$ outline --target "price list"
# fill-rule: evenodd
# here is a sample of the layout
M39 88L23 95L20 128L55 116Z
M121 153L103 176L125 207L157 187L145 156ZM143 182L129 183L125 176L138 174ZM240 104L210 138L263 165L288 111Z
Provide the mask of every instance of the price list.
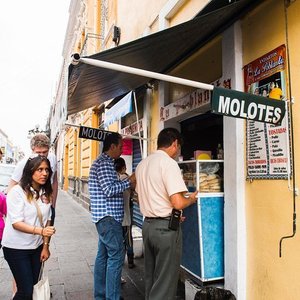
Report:
M289 156L288 149L287 128L284 123L284 127L282 124L281 126L267 125L267 137L269 149L269 171L270 175L279 175L288 174L288 154Z
M260 122L248 121L247 124L247 142L248 140L247 148L247 152L248 156L247 159L248 171L248 175L256 176L261 175L267 175L267 153L266 149L265 128L265 124Z
M289 136L287 122L287 117L285 116L280 126L277 126L249 120L247 122L247 173L250 178L260 178L264 179L269 178L287 178L290 172L289 167Z

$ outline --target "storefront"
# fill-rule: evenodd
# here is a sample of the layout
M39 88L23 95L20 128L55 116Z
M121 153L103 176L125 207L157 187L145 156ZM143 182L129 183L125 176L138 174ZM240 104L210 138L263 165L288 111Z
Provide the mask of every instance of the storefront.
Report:
M185 220L182 225L183 235L183 252L181 265L187 276L200 284L210 281L224 280L224 165L223 161L224 157L223 145L224 135L223 116L211 113L211 94L210 90L190 88L186 86L169 83L161 83L161 89L165 91L160 102L160 122L162 128L175 127L181 132L183 139L179 161L179 166L189 191L199 190L199 197L197 203L185 209L183 213ZM198 81L209 83L216 86L231 88L231 78L222 78L222 39L219 35L213 40L184 62L173 70L172 75Z
M155 139L160 129L171 126L177 128L182 132L185 142L182 148L183 161L195 160L194 152L198 150L211 152L210 163L216 163L212 160L217 159L217 149L224 151L226 166L219 158L218 183L212 188L216 191L204 189L200 196L198 203L192 211L186 210L187 220L183 226L193 225L184 242L184 254L182 265L188 273L201 281L205 281L225 279L225 287L235 293L240 299L244 299L246 279L246 244L244 203L245 199L243 166L245 161L244 152L244 123L230 118L217 116L211 113L210 102L210 92L206 90L197 90L180 85L170 84L160 81L159 86L155 91L158 95L157 102L150 100L150 110L142 109L151 113L152 120L145 118L146 132L151 139ZM152 46L162 45L162 38L158 43L151 40L160 36L156 35L140 41L151 45L151 53L157 53L159 67L149 65L149 59L146 66L141 65L136 53L131 52L133 59L137 64L122 62L127 65L133 65L137 67L171 75L230 88L237 90L243 90L241 63L242 59L241 50L242 46L239 26L233 25L220 36L209 42L196 53L190 55L182 64L171 72L169 68L172 64L179 61L179 56L165 66L161 64L169 59L161 56L179 49L178 45L170 45L170 51L154 51ZM196 173L189 176L189 188L200 188L200 175L198 163L192 161L195 171L185 173ZM209 220L207 225L216 224L215 241L207 241L204 236L210 229L200 222L204 219ZM148 77L130 86L132 90L144 83L152 80ZM102 98L115 97L115 94L101 94L93 93L97 99ZM93 82L89 83L82 80L83 85L90 84L101 90L101 82ZM202 218L211 208L213 202L213 210L212 219ZM218 246L215 255L210 255L212 242ZM74 93L70 84L71 99L75 100L81 96ZM124 76L121 82L128 89L127 83L131 76ZM100 54L97 58L105 60L107 53ZM207 263L206 258L216 259L213 264ZM141 57L153 57L147 53L139 53ZM155 147L145 147L147 153L153 151ZM200 42L192 45L194 49L201 44ZM194 261L188 261L185 257L192 257ZM111 72L102 72L103 77ZM85 70L81 65L83 71L93 71L94 69ZM88 77L82 72L83 79ZM197 33L191 39L196 40ZM202 43L207 38L203 35ZM171 42L175 40L163 38ZM214 15L219 20L220 15ZM97 80L103 80L97 75ZM191 249L196 251L191 255ZM185 54L190 51L181 51ZM182 42L180 46L187 44ZM233 54L232 49L236 50ZM213 194L213 200L210 199Z
M183 161L179 163L185 181L190 192L196 189L200 192L197 204L187 208L184 211L185 220L182 225L183 235L183 244L182 267L195 278L202 282L219 280L224 278L224 197L223 180L224 176L223 163L223 117L207 112L198 116L186 120L180 123L181 132L185 141L182 148L182 155Z
M210 93L202 90L196 90L160 109L160 118L164 123L164 127L174 126L179 129L183 137L183 143L179 160L179 166L182 171L183 177L190 192L197 190L199 191L199 197L196 205L186 208L184 211L185 220L182 225L183 235L183 252L181 264L182 268L196 281L202 284L203 282L221 280L224 278L224 195L223 180L224 176L223 153L223 116L221 116L211 113Z

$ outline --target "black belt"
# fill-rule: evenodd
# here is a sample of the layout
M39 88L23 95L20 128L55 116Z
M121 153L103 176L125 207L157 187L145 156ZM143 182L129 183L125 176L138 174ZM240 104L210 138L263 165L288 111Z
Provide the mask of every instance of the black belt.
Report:
M145 219L152 220L170 220L170 216L166 217L145 217Z

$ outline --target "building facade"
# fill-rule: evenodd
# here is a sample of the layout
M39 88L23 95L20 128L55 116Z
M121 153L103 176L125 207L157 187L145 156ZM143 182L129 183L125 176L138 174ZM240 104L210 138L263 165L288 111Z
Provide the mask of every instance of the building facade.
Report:
M195 151L208 152L213 161L219 158L217 150L220 144L225 156L221 158L222 178L222 214L210 223L220 224L223 245L217 259L223 263L221 282L239 299L298 299L300 295L297 279L300 275L299 238L296 233L298 223L296 202L298 193L297 181L299 141L296 134L300 122L297 110L299 70L298 38L300 2L282 0L246 1L197 1L192 0L130 1L130 5L125 1L73 1L70 6L70 17L64 47L65 62L62 68L60 83L50 119L51 134L60 164L60 179L62 186L88 207L89 203L87 185L90 164L101 151L101 142L78 138L79 125L121 132L126 138L129 149L125 156L132 172L140 159L155 150L157 134L163 128L171 126L177 128L182 132L185 142L182 151L182 161L195 160ZM175 77L249 93L286 102L286 116L281 125L276 126L212 113L211 106L212 97L210 91L173 82L151 78L142 81L134 79L139 84L127 91L134 91L131 97L132 109L123 117L115 108L119 100L125 96L126 84L132 83L130 76L115 74L120 85L114 86L112 81L104 81L113 74L101 69L89 69L81 64L68 72L73 52L93 58L103 57L112 62L124 60L123 64L134 67L139 66ZM91 100L97 92L97 77L102 78L106 87L114 96L110 98L99 98L98 103ZM185 261L183 266L187 272L185 276L197 282L206 276L188 268L190 261ZM201 244L199 252L200 268L206 263ZM110 113L115 117L112 123L105 123ZM136 53L134 60L128 53ZM84 85L80 85L82 80L87 80ZM192 185L197 184L191 177Z

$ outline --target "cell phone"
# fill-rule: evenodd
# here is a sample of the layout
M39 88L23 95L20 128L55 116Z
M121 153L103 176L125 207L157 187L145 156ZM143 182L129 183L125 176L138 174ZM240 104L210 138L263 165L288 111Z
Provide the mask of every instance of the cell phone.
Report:
M168 226L169 229L174 230L176 231L179 227L181 215L182 215L182 211L180 210L173 209L171 214Z

